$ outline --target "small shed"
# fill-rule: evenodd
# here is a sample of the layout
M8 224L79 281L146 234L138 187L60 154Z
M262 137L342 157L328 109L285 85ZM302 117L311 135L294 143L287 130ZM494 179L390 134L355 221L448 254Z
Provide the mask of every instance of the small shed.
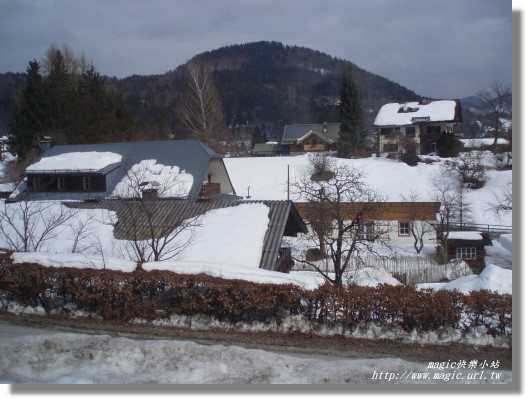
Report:
M455 231L449 233L446 241L447 249L447 254L448 260L463 259L474 271L479 272L484 266L484 258L486 254L485 250L485 246L493 245L488 234L476 231Z

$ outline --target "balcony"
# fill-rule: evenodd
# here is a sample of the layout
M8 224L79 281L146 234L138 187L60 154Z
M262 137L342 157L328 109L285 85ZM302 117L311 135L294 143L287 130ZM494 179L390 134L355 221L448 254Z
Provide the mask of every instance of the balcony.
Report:
M221 193L221 187L220 183L204 183L201 188L199 196L204 197L209 197L213 195L216 195Z

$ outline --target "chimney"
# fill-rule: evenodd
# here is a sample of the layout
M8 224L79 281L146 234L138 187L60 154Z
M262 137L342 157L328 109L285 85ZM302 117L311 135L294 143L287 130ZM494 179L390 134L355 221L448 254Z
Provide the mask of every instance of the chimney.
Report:
M158 189L152 188L148 188L150 189L143 189L142 192L142 199L145 201L155 201L159 199L158 193Z
M39 138L39 141L41 154L43 154L48 151L51 147L52 138L48 136L43 136Z

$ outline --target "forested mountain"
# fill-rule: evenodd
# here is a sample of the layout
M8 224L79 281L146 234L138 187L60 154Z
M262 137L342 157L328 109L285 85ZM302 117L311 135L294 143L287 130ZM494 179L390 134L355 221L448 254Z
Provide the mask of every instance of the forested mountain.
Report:
M349 64L360 93L366 126L370 126L378 110L384 103L399 101L414 101L420 98L416 93L396 83L362 69L348 61L335 58L321 52L297 46L288 46L275 42L258 42L229 46L197 55L190 61L198 61L213 69L214 81L222 100L225 122L238 134L251 132L254 126L259 125L272 137L280 137L284 124L322 122L338 122L338 111L339 89L344 67ZM181 135L176 110L184 92L185 80L185 65L181 65L165 74L145 76L134 75L124 79L106 78L106 84L122 93L122 97L134 117L143 138L164 138L170 132ZM14 100L25 84L24 74L0 74L0 129L6 130Z

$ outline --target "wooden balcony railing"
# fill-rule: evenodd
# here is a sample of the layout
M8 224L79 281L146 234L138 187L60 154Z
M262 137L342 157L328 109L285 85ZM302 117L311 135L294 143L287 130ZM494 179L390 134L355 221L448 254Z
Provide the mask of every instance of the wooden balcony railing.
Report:
M204 183L202 186L200 193L200 196L202 196L206 197L218 194L222 193L221 192L221 187L220 183Z

